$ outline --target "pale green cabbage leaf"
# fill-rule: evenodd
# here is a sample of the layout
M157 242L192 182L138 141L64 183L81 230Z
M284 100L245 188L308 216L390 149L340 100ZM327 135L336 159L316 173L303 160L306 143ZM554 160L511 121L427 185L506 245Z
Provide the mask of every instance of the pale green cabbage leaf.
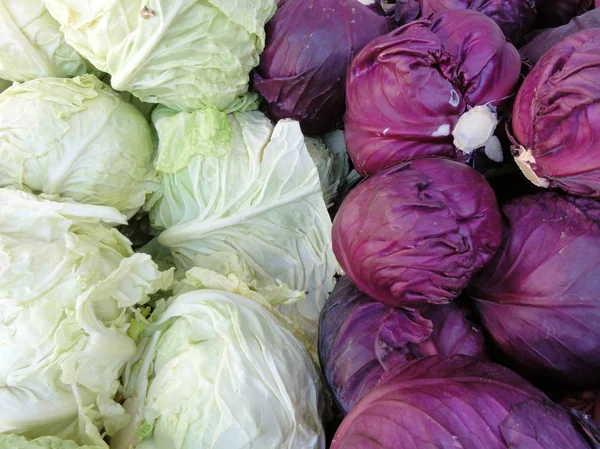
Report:
M300 291L307 297L292 304L281 304L278 308L296 319L314 339L320 311L334 284L334 278L339 268L332 251L331 234L332 223L325 204L317 167L309 155L299 123L289 120L280 121L275 127L261 112L234 113L227 115L211 109L179 114L160 106L152 115L160 138L157 166L162 173L161 187L151 198L147 204L153 226L164 231L158 236L158 243L170 249L178 268L184 271L196 266L206 268L225 275L234 274L245 283L253 285L260 291L284 285L288 288L282 302L289 302L290 290Z
M127 335L134 306L145 303L153 292L170 287L172 272L162 273L147 254L133 254L129 241L111 226L125 221L125 217L112 208L54 201L14 190L0 188L0 361L0 434L20 434L32 438L50 435L72 440L79 444L102 444L101 430L112 435L128 422L129 418L121 406L113 400L120 387L119 378L123 368L136 350L135 342Z
M14 435L0 435L0 449L108 449L108 445L81 446L70 440L63 440L54 436L46 436L31 440L29 440L22 436Z
M111 449L126 449L131 446L140 449L325 449L325 441L321 418L323 406L321 377L302 342L273 314L266 298L261 299L256 292L251 293L252 299L228 291L207 289L186 291L156 309L154 319L145 331L137 353L128 366L125 377L125 407L133 417L129 425L112 439ZM223 283L247 293L249 288L232 276Z
M82 203L115 207L130 218L144 203L147 195L158 188L156 173L153 168L154 147L149 123L135 107L122 100L119 95L92 74L72 79L45 78L15 85L0 95L0 187L10 186L39 193L62 195Z
M276 11L276 0L146 0L46 0L46 5L53 16L60 22L67 41L99 69L112 75L112 87L120 91L129 91L145 102L163 104L178 110L192 111L210 105L225 110L244 100L248 87L250 71L257 65L265 43L264 25ZM248 101L255 101L253 96Z
M44 4L44 0L0 0L0 77L8 80L21 82L46 77L70 77L85 74L88 68L86 62L71 46L67 44L60 30L60 25L50 14Z

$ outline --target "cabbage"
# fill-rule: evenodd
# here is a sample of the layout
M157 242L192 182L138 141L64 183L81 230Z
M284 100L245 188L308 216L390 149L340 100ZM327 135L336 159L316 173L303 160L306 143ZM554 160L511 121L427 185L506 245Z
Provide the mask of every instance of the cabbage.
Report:
M347 71L353 56L370 41L390 31L390 24L379 4L374 2L367 7L367 2L357 0L287 0L278 10L267 26L267 44L253 79L254 88L267 100L270 116L276 119L291 118L299 121L304 132L313 135L321 134L341 126L345 107L345 83Z
M395 19L403 25L421 16L426 17L432 14L451 10L468 9L480 12L490 17L499 25L506 37L514 43L519 43L524 34L531 28L536 18L535 0L409 0L396 0Z
M125 217L112 208L49 201L20 191L0 189L0 320L2 331L0 335L0 404L0 433L21 434L31 438L52 434L78 443L103 445L100 430L112 434L127 423L128 417L122 407L112 400L120 386L118 379L126 363L136 352L135 342L127 335L132 306L146 302L149 295L169 285L171 273L161 274L148 255L133 254L129 241L108 225L125 222Z
M159 186L152 166L153 144L149 125L140 112L92 75L85 75L72 79L45 78L16 85L0 95L0 187L12 186L33 191L64 196L82 203L115 207L130 218L144 203L147 195Z
M331 449L421 449L425 448L496 449L590 449L590 446L569 414L551 402L540 392L511 371L498 365L464 356L455 356L451 359L432 356L411 363L392 372L356 406L344 420L332 442Z
M556 27L565 24L575 17L584 13L593 7L594 0L536 0L536 7L538 14L537 22L536 24L538 28L547 28Z
M397 164L368 178L351 191L342 204L333 223L333 250L343 270L358 288L370 296L393 307L422 305L428 303L447 303L466 287L472 275L484 266L493 256L500 243L502 226L500 215L494 193L483 177L469 166L444 158L425 158Z
M319 329L319 355L325 378L342 413L350 411L359 400L375 386L385 373L411 360L437 354L448 357L458 353L485 358L484 339L480 329L467 319L468 309L455 303L431 306L423 312L405 309L395 309L374 300L358 290L345 276L337 283L322 312Z
M515 159L525 175L536 185L542 187L558 187L572 194L594 197L600 196L600 84L596 82L600 75L600 28L592 28L572 35L555 46L544 55L528 75L518 93L513 110L512 127L515 145L514 149Z
M322 405L319 399L321 385L318 373L304 346L268 309L266 298L261 304L238 294L210 289L184 292L172 299L164 312L158 307L154 320L144 333L137 354L130 363L126 375L125 408L131 411L133 418L128 427L111 440L111 449L127 449L131 443L139 449L238 449L255 447L262 449L325 449L325 440L320 415Z
M87 69L85 60L70 46L66 43L59 24L49 13L44 4L44 0L0 0L0 77L8 80L21 82L44 77L69 77L85 74Z
M596 9L574 18L569 23L559 27L542 30L534 34L528 43L519 49L522 60L527 64L533 67L551 48L569 36L585 29L600 27L600 9Z
M222 109L235 108L238 103L246 103L250 70L259 63L259 55L264 47L265 37L264 25L276 11L275 0L238 1L234 0L46 0L47 8L59 23L67 41L99 69L112 75L112 88L121 91L129 91L145 102L163 104L175 109L189 111L212 105Z
M565 196L547 192L512 200L504 205L503 210L508 226L501 249L492 263L474 279L471 295L481 313L483 324L503 352L518 365L521 372L539 381L546 380L555 388L587 388L600 387L600 330L597 324L600 319L600 304L597 299L600 288L600 204L592 200Z
M157 241L172 251L178 268L186 270L195 266L204 267L225 275L234 274L246 283L254 285L263 292L284 283L291 289L306 292L306 299L293 304L281 306L315 336L320 309L334 285L334 277L338 268L331 246L331 221L324 201L317 168L309 155L299 123L287 120L281 121L275 126L260 112L249 112L226 115L213 109L198 110L192 113L177 113L162 106L154 111L153 118L159 137L157 168L162 171L161 187L147 203L153 227L163 230Z
M80 446L73 442L68 440L62 440L53 436L45 436L32 440L28 440L21 436L13 435L0 435L0 449L106 449L108 445L88 446Z
M491 19L476 11L454 10L410 23L374 40L361 50L353 61L347 80L347 111L344 119L347 150L358 172L363 175L374 173L397 162L432 155L448 156L463 161L471 157L473 151L484 146L487 153L493 160L502 159L500 143L494 134L498 119L496 110L513 91L519 77L521 63L517 50L507 42L501 30Z

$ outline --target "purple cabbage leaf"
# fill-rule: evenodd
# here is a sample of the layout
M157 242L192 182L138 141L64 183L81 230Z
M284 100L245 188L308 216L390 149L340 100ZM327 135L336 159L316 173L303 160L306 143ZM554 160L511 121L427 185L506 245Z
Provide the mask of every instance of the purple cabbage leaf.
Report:
M450 357L432 356L414 361L388 373L376 387L367 394L345 418L333 439L331 449L483 449L587 449L591 447L571 415L548 399L545 395L513 372L499 365L465 356Z
M532 34L528 43L518 50L524 63L532 67L552 48L557 44L566 38L580 31L590 28L600 28L600 9L595 9L591 11L574 18L568 23L559 27L540 30Z
M432 305L421 312L413 310L390 307L371 298L357 289L346 276L337 283L322 311L319 329L319 356L326 381L342 413L348 413L360 399L374 387L385 373L402 364L431 355L451 356L455 354L463 354L486 358L484 337L480 329L468 319L469 309L455 302L445 305Z
M433 14L453 10L467 9L477 11L493 19L503 31L506 37L517 45L524 34L532 27L536 17L535 0L397 0L396 5L396 21L403 25L420 17L427 17Z
M554 192L546 192L510 200L502 207L507 226L501 247L493 261L473 279L470 294L479 310L483 326L508 359L521 374L548 388L568 390L577 390L600 387L600 233L600 204L590 199L562 196Z

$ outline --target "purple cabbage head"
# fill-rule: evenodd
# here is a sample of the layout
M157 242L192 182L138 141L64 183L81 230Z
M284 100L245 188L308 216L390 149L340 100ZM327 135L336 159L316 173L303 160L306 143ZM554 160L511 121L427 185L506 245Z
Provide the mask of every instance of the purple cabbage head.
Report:
M381 171L358 184L343 201L333 223L333 250L343 270L358 288L370 296L393 307L423 305L429 303L447 303L465 288L473 274L482 268L493 256L500 243L502 230L501 217L493 191L482 175L467 165L444 158L424 158L400 163Z
M518 43L526 32L532 27L536 17L535 0L397 0L395 13L397 21L402 24L408 23L420 17L427 17L433 14L453 10L468 9L480 12L494 20L499 26L507 38L514 43Z
M331 449L421 449L426 448L455 449L590 449L589 443L580 431L577 423L571 415L548 399L545 395L510 370L499 365L465 356L457 356L447 359L437 356L431 356L402 366L387 375L371 392L367 394L345 418L333 439Z
M479 328L468 320L469 310L455 302L445 305L433 305L421 312L402 308L393 308L374 300L357 289L347 277L343 277L337 284L327 301L321 314L319 330L319 356L326 381L341 411L346 415L360 399L374 387L385 373L404 363L431 355L451 356L455 354L462 354L485 358L484 338Z
M259 65L253 75L253 83L256 90L266 99L270 116L275 119L291 118L300 122L304 132L312 135L325 133L342 125L345 106L345 79L353 56L370 41L390 31L392 25L377 2L367 6L357 0L287 0L282 3L274 16L266 26L267 39L265 49L261 56Z
M347 150L358 172L363 175L372 174L397 162L427 156L444 156L465 161L475 149L485 147L490 154L501 153L500 142L493 135L498 122L496 109L514 90L519 76L521 64L518 52L512 44L508 43L499 27L489 17L472 10L454 10L410 23L369 43L353 61L346 84L347 108L344 120Z
M590 28L600 28L600 9L595 9L572 19L569 23L559 27L542 30L532 33L532 36L528 43L519 49L522 60L528 65L532 67L552 48L557 44L566 38L580 31Z
M551 28L566 24L573 18L582 14L590 10L593 6L594 0L536 0L536 8L538 13L536 23L536 28Z
M526 176L537 185L543 187L559 187L572 194L594 197L600 197L600 81L600 28L592 28L572 35L556 45L542 57L525 79L518 93L513 110L512 127L515 143L515 159Z
M471 293L480 312L483 325L499 347L523 375L556 388L600 388L600 271L600 204L590 199L562 196L554 192L545 192L508 201L503 207L507 227L501 248L492 262L474 278Z

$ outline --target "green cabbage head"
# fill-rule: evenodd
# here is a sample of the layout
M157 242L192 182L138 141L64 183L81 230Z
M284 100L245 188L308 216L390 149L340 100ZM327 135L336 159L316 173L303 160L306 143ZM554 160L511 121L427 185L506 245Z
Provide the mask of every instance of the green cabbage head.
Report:
M192 111L209 104L223 110L234 107L247 92L250 72L257 64L265 43L264 25L276 11L276 0L45 0L49 11L59 22L68 42L99 69L112 75L112 88L121 91L129 91L145 102L163 104L178 110Z
M321 418L323 403L321 399L322 383L314 363L302 342L272 312L267 300L257 302L242 295L222 290L201 289L186 291L170 299L166 308L159 306L143 336L137 353L128 366L125 377L125 407L133 418L127 427L113 438L110 449L128 449L131 444L138 449L251 449L325 449L325 441ZM240 287L240 281L230 276L228 281Z
M60 30L60 25L50 14L46 8L43 0L0 0L0 77L8 80L21 82L44 77L70 77L85 74L87 69L86 61L66 42Z
M284 119L274 126L265 115L257 111L226 114L211 108L181 114L160 105L153 113L153 120L158 133L159 145L156 167L161 173L161 186L146 204L153 226L162 231L157 242L171 250L178 268L184 271L194 267L203 267L225 275L232 274L268 295L267 290L286 286L303 294L305 298L290 304L281 304L279 308L294 318L315 338L320 310L333 287L338 267L331 246L331 220L325 203L318 169L310 155L298 122ZM291 294L289 290L282 300L287 303Z
M112 208L51 201L16 190L0 189L0 361L0 434L19 434L31 438L52 435L78 443L102 445L101 431L111 435L128 423L129 417L114 398L120 387L119 377L125 365L136 352L135 342L128 334L134 306L147 302L151 294L170 285L172 272L162 273L147 254L133 254L129 241L111 226L125 221L125 217Z
M130 218L143 204L147 194L159 187L152 164L154 149L149 123L139 111L93 75L85 75L74 79L44 78L14 85L0 95L0 187L10 186L35 192L65 196L81 203L115 207Z
M54 436L46 436L31 440L26 439L22 436L14 435L0 435L0 449L108 449L108 445L82 446L78 445L74 442L69 440L63 440Z

